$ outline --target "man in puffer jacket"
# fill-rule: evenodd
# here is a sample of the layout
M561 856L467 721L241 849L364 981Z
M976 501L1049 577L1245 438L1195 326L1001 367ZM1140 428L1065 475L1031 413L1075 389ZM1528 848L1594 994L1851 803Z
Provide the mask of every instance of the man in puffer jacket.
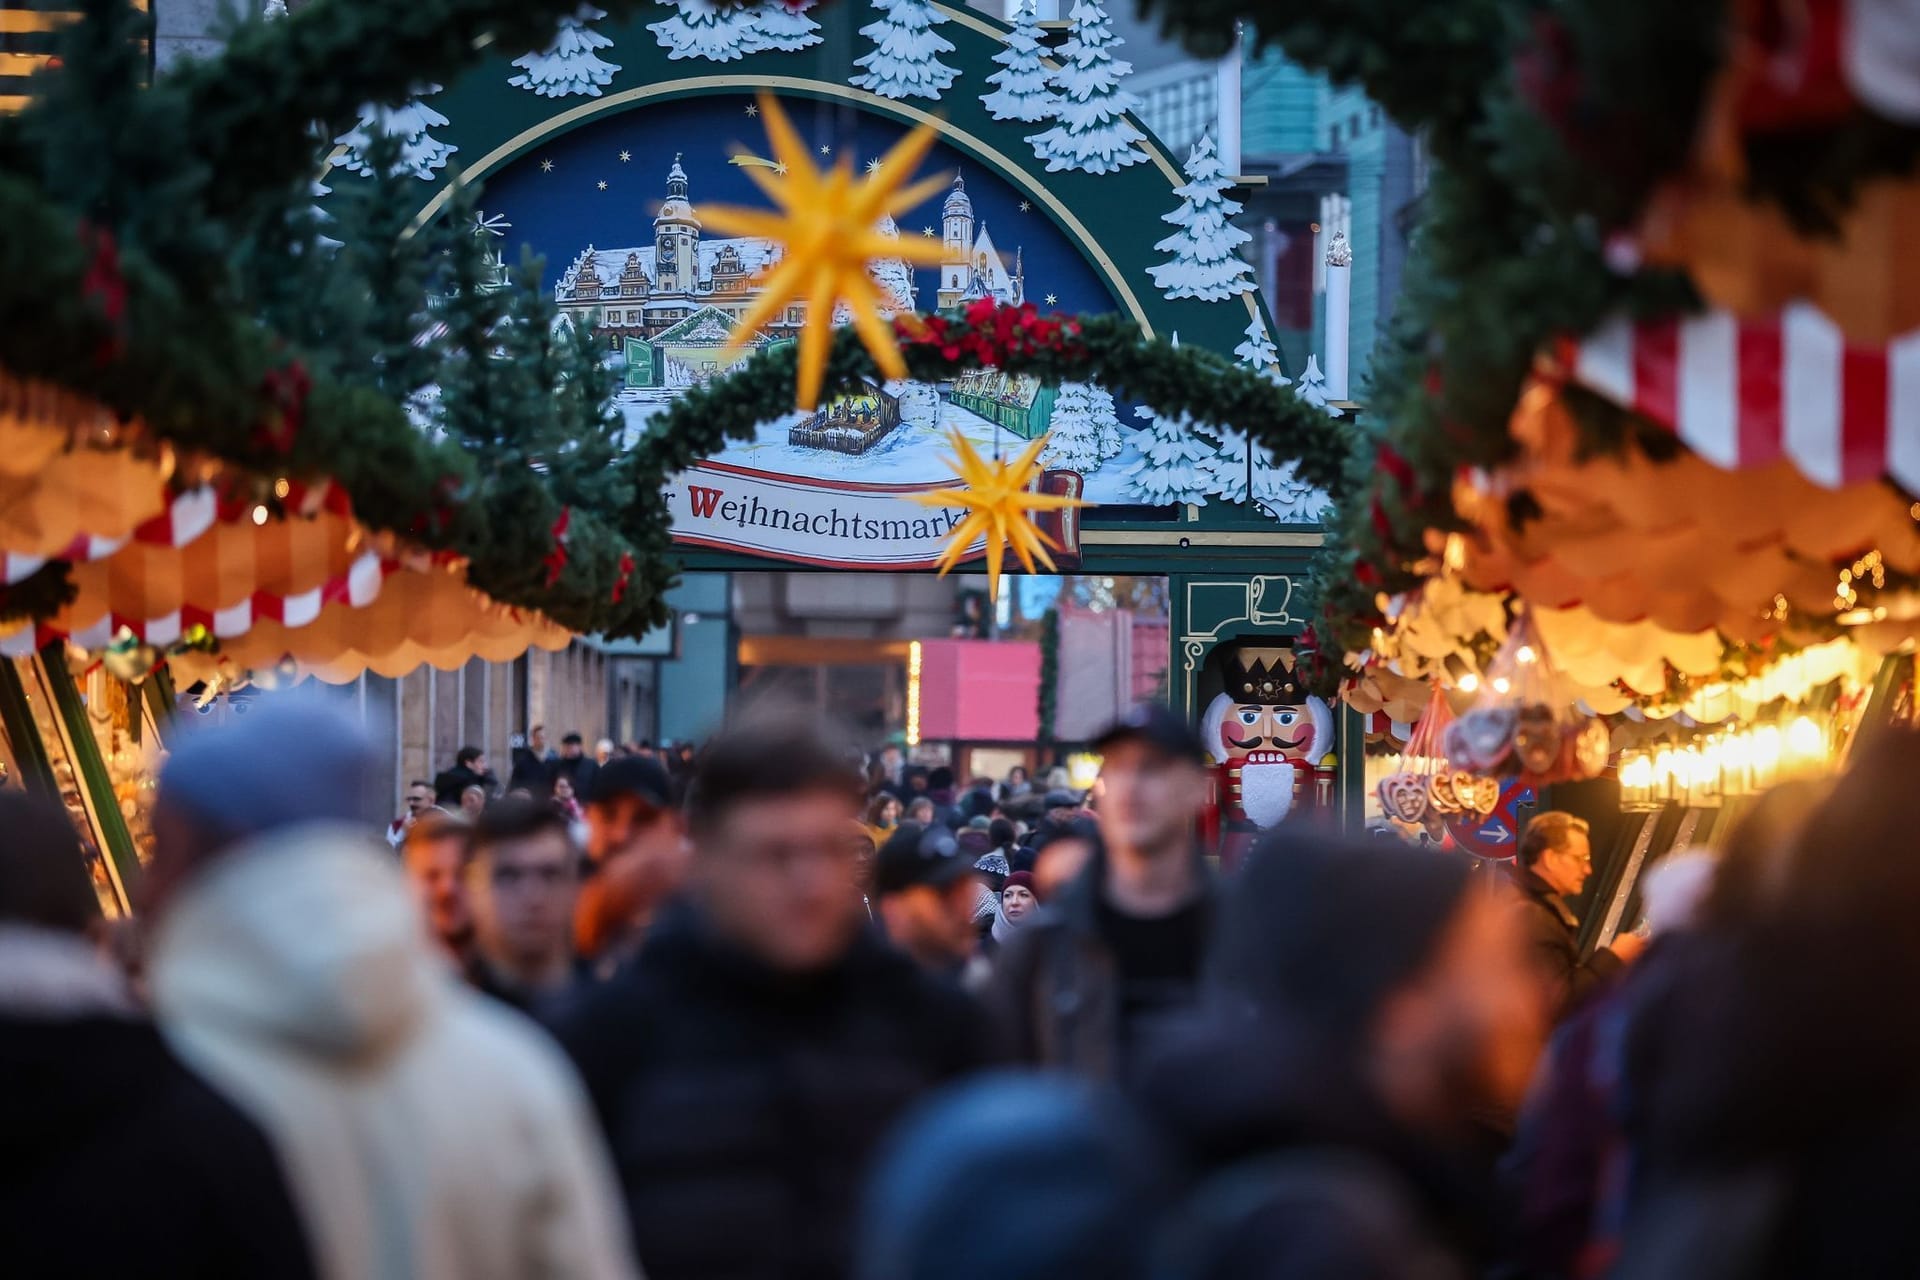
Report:
M149 972L158 1022L184 1059L220 1087L263 1128L281 1156L324 1275L342 1280L635 1276L605 1151L576 1078L562 1055L531 1022L465 989L431 948L392 856L365 838L364 798L372 794L371 757L357 729L337 713L300 700L269 704L233 726L191 736L177 746L162 774L154 821L156 848L148 886L156 924Z

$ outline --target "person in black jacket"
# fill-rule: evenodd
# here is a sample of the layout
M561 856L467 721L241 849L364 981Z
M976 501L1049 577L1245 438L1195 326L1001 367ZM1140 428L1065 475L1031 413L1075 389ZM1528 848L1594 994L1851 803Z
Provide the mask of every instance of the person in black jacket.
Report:
M451 812L459 810L463 795L469 787L478 786L489 797L498 789L495 778L489 769L484 751L475 745L463 746L457 753L454 766L437 774L433 783L437 805Z
M180 1062L136 1006L121 976L103 961L85 934L100 915L73 829L61 808L17 792L0 792L0 907L0 1232L7 1274L23 1277L307 1277L315 1274L306 1237L275 1152L257 1126Z
M1555 1022L1565 1018L1611 980L1645 947L1644 939L1628 933L1582 958L1578 943L1580 920L1565 901L1581 893L1592 871L1588 822L1564 811L1544 811L1530 820L1521 838L1512 875L1525 906L1524 917L1539 975L1548 988Z
M1143 1074L1137 1094L1190 1175L1177 1275L1189 1280L1235 1277L1430 1280L1477 1275L1495 1246L1492 1153L1479 1115L1518 1103L1545 1030L1544 999L1531 971L1524 932L1508 903L1471 885L1465 862L1393 844L1347 843L1283 828L1257 845L1222 910L1206 1003L1164 1033Z
M839 1278L849 1273L855 1204L869 1163L896 1118L923 1094L981 1064L989 1054L983 1021L971 1002L874 937L855 892L855 832L863 791L852 753L803 721L765 718L741 723L710 745L700 762L686 804L692 852L686 895L657 917L636 960L562 1019L557 1032L579 1068L613 1151L642 1265L652 1280L752 1277Z

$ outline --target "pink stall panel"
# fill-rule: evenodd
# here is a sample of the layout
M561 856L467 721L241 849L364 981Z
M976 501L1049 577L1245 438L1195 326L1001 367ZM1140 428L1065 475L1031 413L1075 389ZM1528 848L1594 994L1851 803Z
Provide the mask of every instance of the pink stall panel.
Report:
M1002 742L1032 742L1038 735L1039 646L1032 642L969 640L922 640L920 730L923 741Z

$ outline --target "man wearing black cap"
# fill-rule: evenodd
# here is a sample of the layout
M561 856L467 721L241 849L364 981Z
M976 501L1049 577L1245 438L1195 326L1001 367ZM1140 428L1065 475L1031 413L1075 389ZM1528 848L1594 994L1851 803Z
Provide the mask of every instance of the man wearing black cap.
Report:
M929 972L957 978L974 951L978 937L974 921L979 878L973 859L961 856L955 834L944 828L905 823L890 836L876 855L875 892L887 939Z
M1099 813L1102 844L1081 874L1061 892L1057 904L1005 951L995 978L995 1001L1010 1048L1021 1059L1105 1079L1126 1078L1147 1025L1192 1003L1214 910L1213 883L1194 843L1194 825L1209 799L1205 757L1198 739L1186 721L1161 705L1144 704L1131 710L1096 739L1105 787Z
M653 909L679 887L685 872L686 846L682 821L669 775L659 761L647 756L614 758L596 772L586 802L588 868L575 912L575 943L581 955L596 960L614 959L631 950Z

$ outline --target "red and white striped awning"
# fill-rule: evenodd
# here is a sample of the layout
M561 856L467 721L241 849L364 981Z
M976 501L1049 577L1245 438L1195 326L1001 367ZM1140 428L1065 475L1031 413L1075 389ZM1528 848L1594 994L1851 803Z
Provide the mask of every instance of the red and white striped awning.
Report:
M1719 310L1683 319L1635 324L1623 319L1609 323L1575 346L1568 361L1576 382L1672 430L1700 456L1727 470L1766 466L1786 456L1812 481L1830 489L1887 476L1920 495L1920 330L1880 347L1849 346L1837 325L1810 305L1796 304L1771 317L1747 320Z
M135 529L131 540L159 546L184 547L205 533L214 523L218 510L217 496L212 488L204 486L176 496L163 513L146 521ZM105 538L82 534L56 556L37 556L6 552L0 562L0 580L9 585L23 580L52 560L62 560L74 563L89 563L112 555L130 542L129 538Z

